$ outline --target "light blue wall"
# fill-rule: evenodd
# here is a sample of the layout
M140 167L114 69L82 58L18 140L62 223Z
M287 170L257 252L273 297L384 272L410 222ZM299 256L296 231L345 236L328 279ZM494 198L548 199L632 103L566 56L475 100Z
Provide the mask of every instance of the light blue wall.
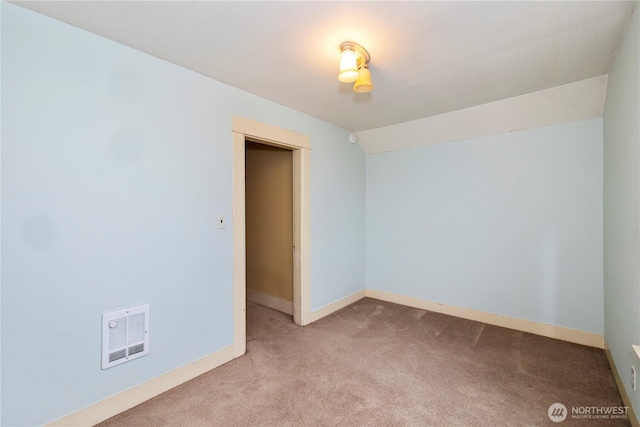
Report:
M582 121L367 156L367 288L401 294L437 302L598 333L603 331L602 224L602 119Z
M604 290L605 338L636 413L640 415L640 393L632 391L630 366L635 366L636 372L640 375L640 361L632 350L631 344L640 344L640 23L640 11L637 5L626 34L618 50L614 64L609 75L604 115Z
M215 224L218 213L231 218L231 116L236 114L310 135L312 145L311 166L312 310L364 288L365 264L365 157L359 146L349 144L347 131L73 27L3 2L2 7L2 318L2 425L36 425L51 421L232 344L232 227L218 231ZM151 355L104 371L100 369L100 317L103 312L144 303L151 305Z

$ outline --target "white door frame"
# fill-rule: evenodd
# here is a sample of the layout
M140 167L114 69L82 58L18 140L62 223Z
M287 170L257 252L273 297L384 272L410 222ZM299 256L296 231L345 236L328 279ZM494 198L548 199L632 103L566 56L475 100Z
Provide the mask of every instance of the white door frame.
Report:
M246 138L262 143L293 150L293 181L294 225L293 242L294 246L293 273L293 301L294 323L303 326L310 323L310 158L311 143L308 136L238 116L232 116L233 151L233 192L232 213L233 257L233 311L234 333L234 358L246 353L246 261L245 206L245 144Z

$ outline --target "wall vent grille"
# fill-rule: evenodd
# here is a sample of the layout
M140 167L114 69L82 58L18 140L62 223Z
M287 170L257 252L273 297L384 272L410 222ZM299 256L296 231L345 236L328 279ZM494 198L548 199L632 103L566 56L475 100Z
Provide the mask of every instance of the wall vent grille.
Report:
M103 314L102 317L102 369L106 369L148 354L149 352L149 304L139 306Z

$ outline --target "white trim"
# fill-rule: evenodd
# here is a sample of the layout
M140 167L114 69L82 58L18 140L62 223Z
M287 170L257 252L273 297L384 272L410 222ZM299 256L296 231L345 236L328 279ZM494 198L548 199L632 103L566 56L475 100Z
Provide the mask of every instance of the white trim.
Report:
M276 146L294 149L311 149L310 138L303 134L298 133L239 116L232 116L232 131L243 134L246 136L258 138L262 142L269 142Z
M638 345L632 345L632 347L637 357L640 358L640 346Z
M230 361L234 358L234 351L233 346L229 346L184 366L174 370L89 406L45 425L49 427L92 426L97 424L142 403L171 389Z
M366 295L366 290L363 289L339 300L325 306L311 313L311 322L314 322L355 302L365 297Z
M248 300L266 307L285 313L289 315L293 315L293 301L286 300L254 289L247 288L247 300Z
M311 176L310 172L311 154L310 149L299 149L294 152L294 188L299 189L294 192L294 198L295 208L301 211L296 213L294 223L294 244L295 248L294 267L294 323L303 326L311 323L310 317L311 311L311 251L310 212ZM297 309L296 304L300 305Z
M449 315L507 328L579 344L604 349L604 337L600 334L584 331L522 319L515 318L493 313L485 312L467 308L448 305L403 295L370 289L366 289L366 296L372 298Z
M627 414L631 423L633 427L640 427L640 422L637 415L634 410L633 406L632 406L630 397L627 392L622 379L619 373L619 371L612 356L612 355L609 347L605 339L604 345L604 349L610 366L613 373L616 384L622 400L624 405L624 406L628 407Z
M604 108L607 74L543 90L447 113L389 126L357 132L356 136L366 154L375 154L421 146L503 133L576 121L602 117Z
M245 135L233 131L233 148L232 195L232 236L233 246L232 250L233 258L233 315L234 357L242 356L246 351L246 254L245 217Z
M240 342L246 340L246 317L245 313L246 273L245 208L245 141L247 137L254 141L293 150L294 192L294 213L293 310L294 323L303 326L310 323L310 218L310 154L311 144L308 136L238 116L232 116L233 149L233 205L234 209L233 224L233 238L234 338L234 342L240 350Z

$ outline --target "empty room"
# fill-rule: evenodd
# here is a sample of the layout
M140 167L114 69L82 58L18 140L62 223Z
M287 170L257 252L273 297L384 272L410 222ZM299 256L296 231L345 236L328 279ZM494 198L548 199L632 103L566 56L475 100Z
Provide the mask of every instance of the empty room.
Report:
M640 369L640 6L638 1L505 2L465 1L421 2L173 1L121 2L2 1L1 5L0 425L5 426L522 426L536 425L640 426Z

